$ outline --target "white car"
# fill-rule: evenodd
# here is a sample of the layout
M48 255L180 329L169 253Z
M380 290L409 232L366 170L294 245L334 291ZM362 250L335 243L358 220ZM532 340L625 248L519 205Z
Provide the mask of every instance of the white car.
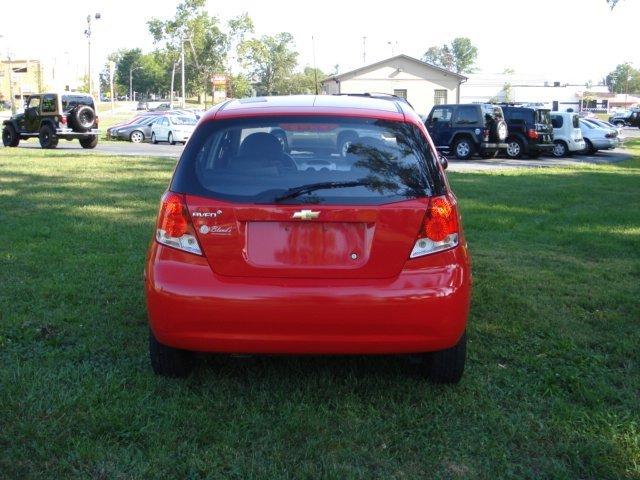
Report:
M167 142L174 146L177 142L186 143L194 131L197 121L195 117L190 116L164 115L157 118L151 128L151 141L154 145L161 141Z
M598 119L588 118L590 119L583 119L588 122L596 125L602 128L607 129L613 130L617 132L617 136L618 146L623 146L624 142L626 139L623 132L623 128L602 120Z
M569 112L551 112L551 119L553 127L554 139L554 144L553 155L558 158L562 157L585 150L585 143L580 126L580 119L577 113Z
M617 137L618 135L616 130L611 128L603 128L591 122L581 119L580 124L581 131L585 142L585 151L589 154L594 154L599 150L609 150L618 147L619 143Z

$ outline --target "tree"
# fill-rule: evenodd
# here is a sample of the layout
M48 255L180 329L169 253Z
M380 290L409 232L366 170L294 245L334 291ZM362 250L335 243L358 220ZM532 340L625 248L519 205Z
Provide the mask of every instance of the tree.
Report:
M259 95L268 95L288 93L289 81L297 64L298 52L293 49L293 36L285 31L272 36L266 36L243 41L239 47L239 59L241 64L250 71L249 78L256 83L257 91Z
M292 75L288 82L286 82L286 91L281 93L294 94L314 94L321 91L321 86L320 81L326 76L320 69L316 69L306 66L303 71Z
M206 8L206 0L184 0L177 6L174 18L167 20L153 19L148 22L148 27L155 43L163 47L170 59L170 66L179 60L183 41L185 45L185 64L186 88L189 93L206 94L211 88L210 78L215 74L225 73L228 69L228 55L231 48L243 41L246 34L253 31L253 24L249 16L245 13L230 20L226 27L220 25L218 18L209 15Z
M239 98L248 97L252 95L253 89L249 80L244 74L238 74L229 76L228 96L232 98Z
M607 0L607 4L610 6L611 10L613 10L617 4L618 4L620 0Z
M609 73L606 78L606 83L612 93L636 93L640 92L640 70L633 68L628 62L617 66L615 70Z
M428 49L423 56L423 61L458 73L471 73L475 70L473 66L477 57L477 48L472 44L470 39L466 37L457 37L449 44L445 44L441 46L433 46Z

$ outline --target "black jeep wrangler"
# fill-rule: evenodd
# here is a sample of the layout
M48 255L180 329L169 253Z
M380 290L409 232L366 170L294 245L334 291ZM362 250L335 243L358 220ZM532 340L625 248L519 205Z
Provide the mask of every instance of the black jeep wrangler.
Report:
M438 150L454 154L458 159L467 160L474 154L478 154L484 158L490 158L496 156L499 151L507 148L505 141L508 135L508 128L501 107L493 104L451 104L447 105L438 105L433 107L425 122L426 127L430 134Z
M73 140L77 138L83 148L92 149L98 144L98 120L93 99L89 94L79 93L45 93L29 96L24 112L13 116L3 122L2 138L4 146L17 147L20 141L37 136L42 148L56 148L59 139Z
M609 118L609 122L619 127L627 126L632 127L634 126L640 128L640 110L632 109L632 110L619 114L614 115Z
M506 141L507 145L506 153L507 157L516 159L521 158L524 153L531 158L537 158L544 153L552 153L554 147L553 126L551 120L550 110L546 109L525 107L503 104L502 108L505 120L507 123L509 134Z

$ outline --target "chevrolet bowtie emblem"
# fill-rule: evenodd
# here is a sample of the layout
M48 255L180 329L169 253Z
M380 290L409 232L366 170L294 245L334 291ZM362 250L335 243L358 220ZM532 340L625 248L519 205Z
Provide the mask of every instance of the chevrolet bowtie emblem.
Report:
M294 219L308 220L315 219L319 217L320 212L316 211L308 210L302 210L294 213L292 217Z

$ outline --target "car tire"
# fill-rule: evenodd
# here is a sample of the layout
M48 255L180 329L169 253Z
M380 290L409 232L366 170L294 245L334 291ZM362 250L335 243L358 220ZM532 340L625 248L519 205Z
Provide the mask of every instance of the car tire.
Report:
M89 105L79 105L68 113L68 121L73 130L79 132L86 132L92 129L96 119L96 113Z
M155 132L152 132L151 139L151 143L153 144L157 144L158 142L156 137Z
M92 149L96 147L98 143L98 137L97 135L93 135L88 137L82 138L79 139L79 143L80 143L83 149Z
M454 145L452 150L458 160L467 160L471 158L474 152L474 148L471 140L467 137L463 137L455 141Z
M149 352L151 365L153 370L156 375L175 378L184 378L188 376L193 369L194 363L194 356L192 352L187 351L167 346L159 342L151 330L149 332Z
M4 147L18 147L20 140L20 138L14 126L8 123L3 129L2 134L2 139Z
M141 143L145 140L144 134L142 131L134 130L130 135L129 140L133 143Z
M589 139L585 139L585 152L589 155L594 155L598 150L595 148L594 147L592 143Z
M441 351L431 352L426 355L427 374L430 381L434 383L443 384L454 384L459 382L463 374L466 361L466 331L457 343L450 348Z
M524 145L522 141L516 138L512 138L507 140L507 145L506 154L508 158L515 159L519 159L522 157L524 149Z
M568 152L569 152L567 144L563 141L561 140L558 140L554 141L554 147L552 153L555 158L562 158L568 156Z
M57 147L58 143L58 138L55 134L54 130L49 123L41 126L38 137L41 148L46 149L53 149Z
M356 132L352 131L341 132L338 136L337 141L337 146L338 152L342 158L346 157L349 147L351 143L358 140L359 136Z
M175 145L176 143L174 139L173 140L173 136L172 132L169 132L167 140L170 145Z

